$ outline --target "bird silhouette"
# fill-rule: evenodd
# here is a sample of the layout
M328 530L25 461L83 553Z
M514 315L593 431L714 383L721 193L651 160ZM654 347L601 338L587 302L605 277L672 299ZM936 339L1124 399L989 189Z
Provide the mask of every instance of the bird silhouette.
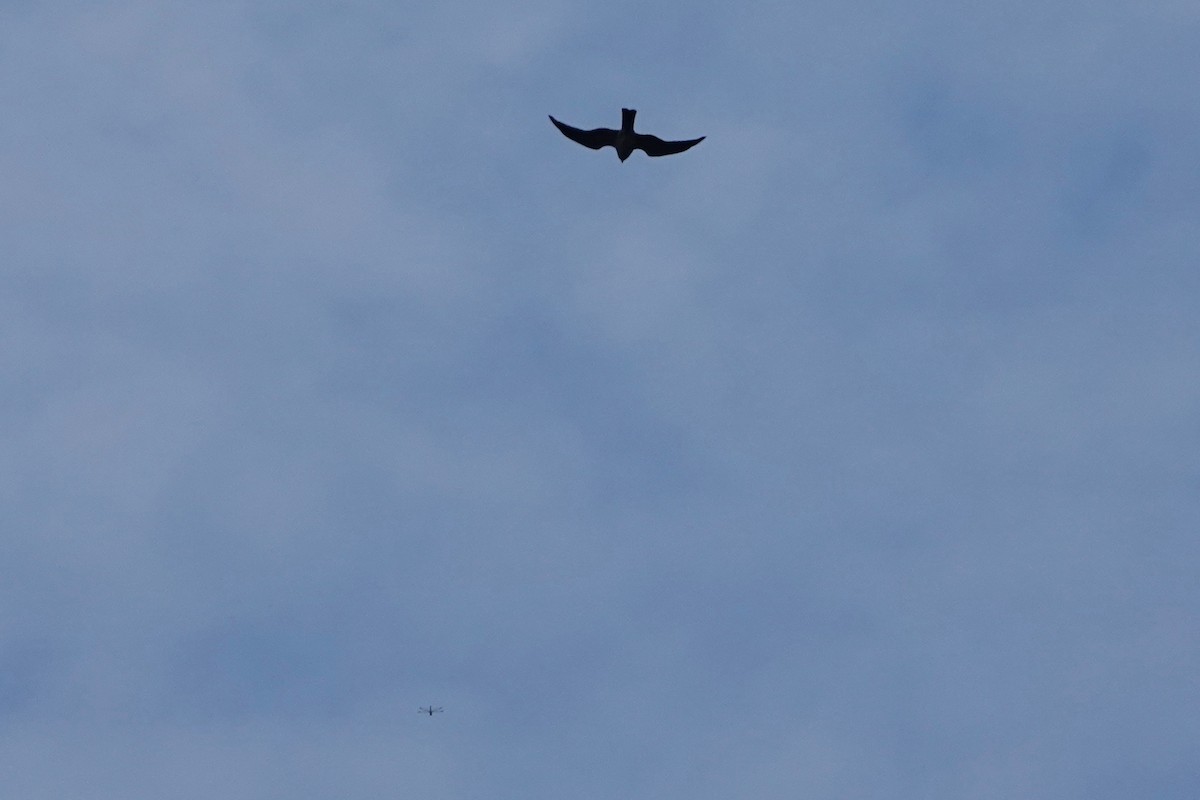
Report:
M680 141L665 141L653 135L636 133L634 129L634 120L637 112L633 109L622 109L622 124L620 130L601 128L586 131L563 123L550 116L551 122L568 138L588 148L597 150L607 146L615 147L619 159L623 162L637 149L643 150L648 156L656 157L679 153L688 149L703 141L705 137Z

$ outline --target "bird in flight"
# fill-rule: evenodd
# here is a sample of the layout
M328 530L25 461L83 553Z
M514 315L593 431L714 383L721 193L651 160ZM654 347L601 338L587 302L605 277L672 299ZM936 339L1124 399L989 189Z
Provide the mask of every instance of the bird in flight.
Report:
M437 707L429 706L419 708L419 713L427 714L432 717L435 713L439 713L445 710L441 707Z
M607 146L614 147L620 160L624 162L636 149L642 149L648 156L656 157L679 153L696 145L706 137L680 141L665 141L653 135L636 133L634 129L635 109L622 109L622 124L620 130L601 128L587 131L567 125L550 116L552 123L568 138L588 148L597 150Z

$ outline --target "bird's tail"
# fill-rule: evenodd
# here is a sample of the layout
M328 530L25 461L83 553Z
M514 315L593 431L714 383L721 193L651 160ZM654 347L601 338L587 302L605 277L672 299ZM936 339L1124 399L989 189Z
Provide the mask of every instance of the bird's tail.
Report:
M633 109L628 109L622 108L622 129L629 131L633 129L635 116L637 112Z

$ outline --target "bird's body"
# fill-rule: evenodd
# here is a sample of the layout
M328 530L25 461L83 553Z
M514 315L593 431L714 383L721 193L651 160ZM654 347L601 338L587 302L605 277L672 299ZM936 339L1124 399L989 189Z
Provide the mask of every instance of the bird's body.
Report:
M607 146L614 147L620 160L624 162L634 150L641 149L649 156L656 157L682 152L703 141L704 137L691 140L675 141L665 141L653 135L635 133L634 129L635 109L622 109L622 124L619 130L600 128L587 131L567 125L550 116L552 123L568 138L590 149L600 149Z

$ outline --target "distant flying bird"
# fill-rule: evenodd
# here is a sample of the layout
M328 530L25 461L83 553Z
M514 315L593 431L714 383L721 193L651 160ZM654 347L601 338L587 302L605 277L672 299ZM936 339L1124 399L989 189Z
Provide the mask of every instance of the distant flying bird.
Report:
M565 124L550 116L552 123L568 138L588 148L597 150L607 146L614 147L620 160L624 161L637 149L643 150L648 156L656 157L679 153L688 149L703 141L705 137L690 140L676 141L665 141L653 135L635 133L634 128L634 120L637 112L633 109L622 109L622 125L620 130L602 128L586 131Z
M419 713L428 714L429 716L433 716L433 714L442 712L445 710L441 707L436 707L431 706L427 707L423 707L419 708Z

